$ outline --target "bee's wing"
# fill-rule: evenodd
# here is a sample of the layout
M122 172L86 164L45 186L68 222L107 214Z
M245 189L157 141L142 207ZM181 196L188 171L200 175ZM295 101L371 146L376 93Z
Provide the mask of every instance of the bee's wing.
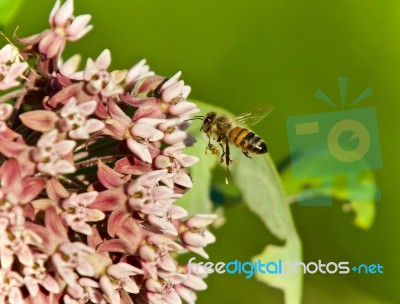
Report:
M259 106L249 111L242 113L241 114L234 117L233 116L233 120L241 124L255 125L263 119L268 115L269 115L273 108L271 105L262 105L264 106Z

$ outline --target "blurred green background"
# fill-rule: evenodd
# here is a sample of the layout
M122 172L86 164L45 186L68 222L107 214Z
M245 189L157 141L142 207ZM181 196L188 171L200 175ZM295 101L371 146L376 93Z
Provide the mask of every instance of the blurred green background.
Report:
M352 225L352 215L343 213L340 206L324 207L292 207L293 216L302 242L305 261L348 261L352 263L379 263L384 266L384 275L304 275L303 303L400 303L400 264L397 260L400 252L399 236L400 196L396 191L400 178L399 144L400 118L400 2L391 0L289 1L266 0L230 1L222 0L118 1L75 0L75 14L92 13L94 29L81 41L68 45L66 52L68 56L77 53L94 58L105 48L111 49L113 59L112 68L126 69L144 57L157 74L169 76L182 69L184 81L192 86L191 98L215 104L237 114L261 104L272 104L275 109L268 118L253 129L267 140L272 158L278 164L290 155L285 123L288 117L332 111L331 107L314 97L316 90L321 89L336 102L340 100L337 77L348 76L348 100L353 100L367 85L373 89L373 95L355 107L374 107L377 112L383 162L383 168L375 171L378 184L382 192L382 199L377 205L376 221L370 230L364 231ZM227 209L227 225L215 231L218 242L207 249L213 261L248 260L263 249L266 242L274 241L262 223L243 205ZM210 275L207 281L209 287L207 291L198 293L200 303L283 303L282 291L265 286L254 279L247 280L241 275ZM14 19L3 31L10 36L18 25L18 35L24 37L38 32L48 27L47 19L54 0L26 1Z

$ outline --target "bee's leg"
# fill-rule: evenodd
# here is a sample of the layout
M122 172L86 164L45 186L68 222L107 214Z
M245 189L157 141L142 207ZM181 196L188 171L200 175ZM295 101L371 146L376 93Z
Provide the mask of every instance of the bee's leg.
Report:
M251 156L249 156L248 152L244 150L242 150L243 153L246 157L251 159Z
M226 153L223 145L222 141L224 137L225 136L220 135L217 140L217 141L219 144L222 150L222 154L220 158L220 163L224 162L223 161L223 159Z
M229 184L229 180L228 179L230 175L230 173L229 166L231 162L230 157L230 155L229 144L227 140L225 141L226 145L226 151L225 149L226 153L225 156L226 164L227 174L225 180L226 184Z
M226 153L223 145L220 141L219 144L221 147L222 151L222 155L220 157L220 163L223 163L224 159L224 157L226 154Z
M207 155L207 150L213 151L213 147L214 147L211 143L211 138L209 134L207 134L208 140L208 144L205 150L205 154Z

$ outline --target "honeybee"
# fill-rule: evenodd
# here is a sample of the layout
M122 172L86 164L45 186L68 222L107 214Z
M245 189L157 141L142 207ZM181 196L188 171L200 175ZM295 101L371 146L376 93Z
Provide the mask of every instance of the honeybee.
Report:
M267 153L268 149L266 143L262 138L246 128L239 126L244 123L253 125L259 122L269 114L272 108L268 106L263 106L241 114L237 116L230 118L224 115L217 114L216 112L210 112L203 116L195 116L194 119L202 119L203 122L200 130L206 134L208 138L208 144L206 148L206 154L208 149L214 154L220 157L221 164L225 159L227 174L225 180L227 185L230 173L229 166L232 162L239 162L230 159L230 155L229 144L231 143L240 148L246 157L251 158L249 154L262 154ZM216 140L222 150L222 155L216 146L211 143L211 139Z

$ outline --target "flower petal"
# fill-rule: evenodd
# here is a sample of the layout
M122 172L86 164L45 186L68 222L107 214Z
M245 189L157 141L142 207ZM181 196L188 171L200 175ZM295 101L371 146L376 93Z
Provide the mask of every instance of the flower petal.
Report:
M75 166L73 164L66 160L59 160L54 164L54 168L55 172L62 174L66 174L75 172L76 170Z
M66 28L66 33L70 36L74 36L78 35L80 31L84 30L84 29L91 19L91 15L89 14L84 14L86 15L82 15L75 17L71 24Z
M109 50L107 49L105 49L98 57L95 62L96 65L99 70L105 70L110 66L111 62L111 54Z
M31 111L18 115L24 125L35 131L44 132L54 130L56 122L59 118L57 114L54 112L46 110L37 110L35 111Z
M91 208L87 209L86 221L91 222L99 221L104 219L105 218L105 214L101 211L96 209L89 209Z
M115 289L110 280L108 277L103 275L100 279L100 286L102 291L104 292L110 303L116 304L120 304L121 298L120 300L120 296L117 290Z
M146 145L141 144L139 143L135 140L131 138L130 137L127 141L127 145L130 151L141 160L147 163L152 163L152 158L149 150Z
M73 0L67 0L55 13L54 18L54 22L56 26L62 27L66 24L67 20L73 17L73 15L74 5Z
M180 96L181 92L182 89L184 85L184 81L181 80L181 81L175 83L169 86L162 92L161 96L164 101L168 103L169 102L173 99Z

